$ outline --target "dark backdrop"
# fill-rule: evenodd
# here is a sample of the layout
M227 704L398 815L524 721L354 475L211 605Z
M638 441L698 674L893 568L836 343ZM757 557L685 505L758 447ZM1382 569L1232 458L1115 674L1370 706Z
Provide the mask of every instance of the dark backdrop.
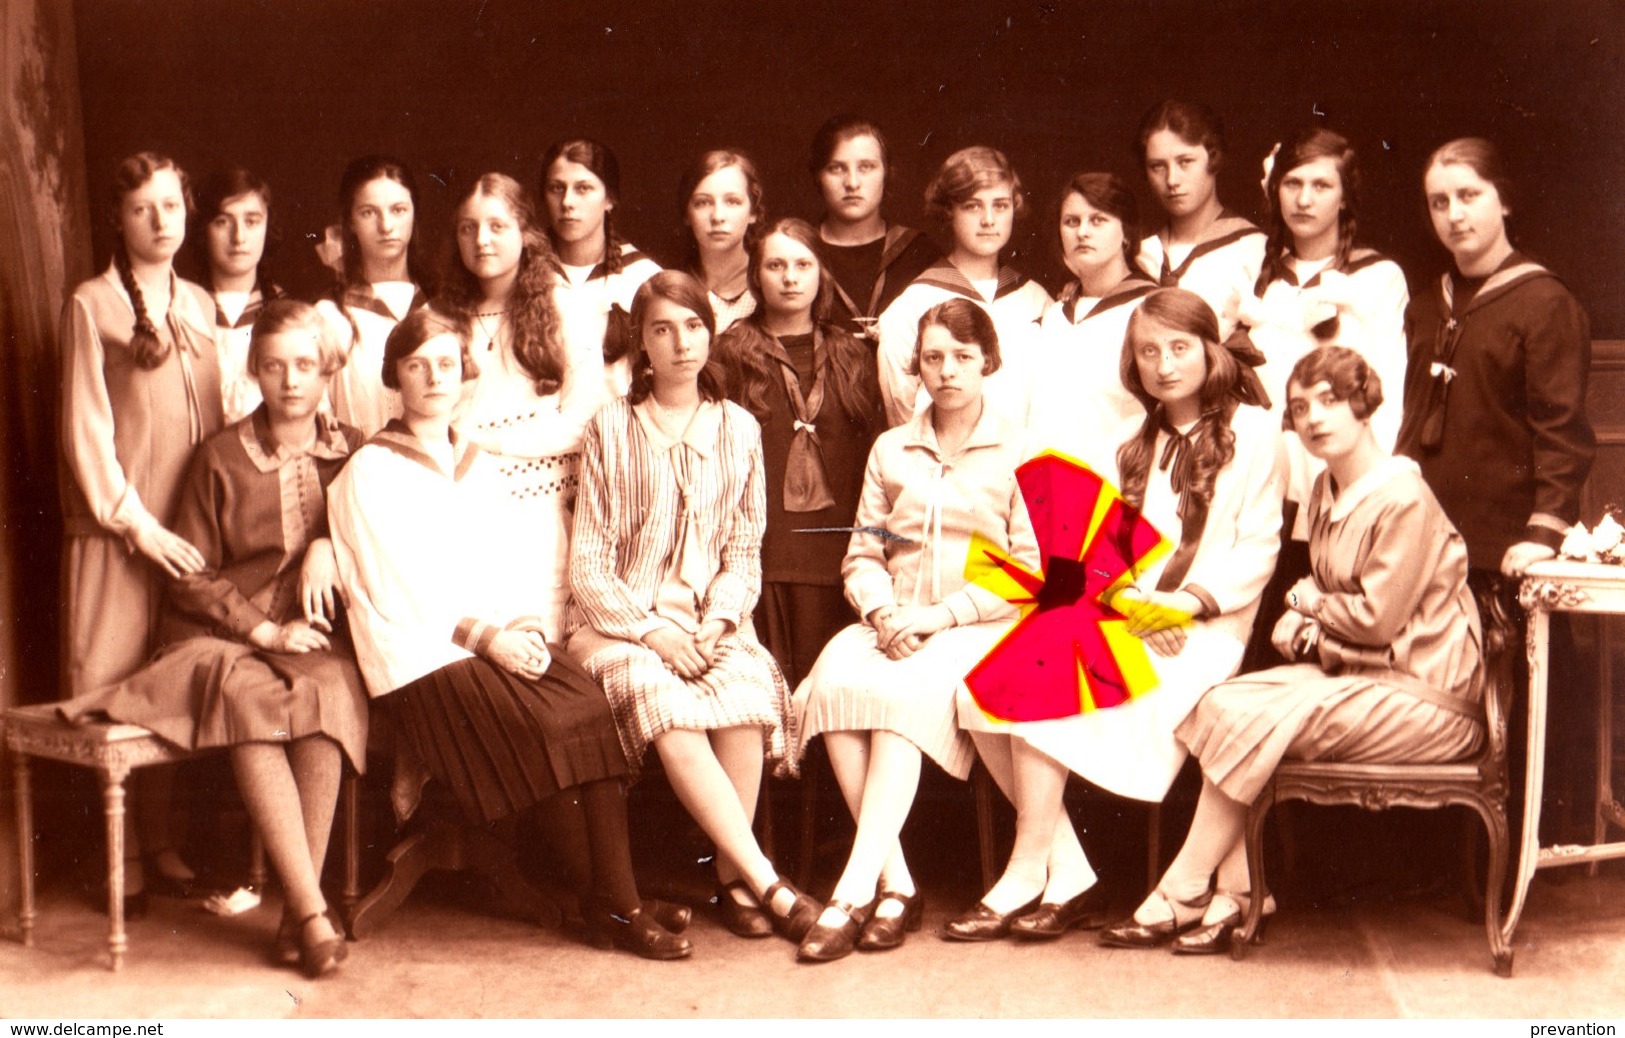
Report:
M1221 191L1230 206L1258 215L1260 157L1292 127L1319 118L1351 137L1362 156L1361 237L1400 260L1416 285L1442 268L1446 255L1433 241L1420 200L1420 171L1430 149L1451 136L1486 134L1504 146L1521 190L1512 222L1524 245L1563 275L1590 309L1598 337L1625 337L1625 301L1619 290L1625 223L1618 195L1625 5L1596 0L1464 2L1431 0L1237 2L947 3L892 2L662 4L635 0L535 3L314 0L80 0L76 7L89 176L94 198L122 154L147 147L168 151L196 175L222 163L243 163L265 175L275 191L283 277L313 286L309 244L336 215L336 182L347 159L372 150L398 154L416 168L424 195L418 239L443 260L450 198L477 173L502 169L533 185L539 154L552 139L585 132L612 145L623 164L622 225L629 237L668 263L678 256L675 191L681 168L702 148L730 145L749 150L762 166L771 213L816 215L816 199L803 165L810 135L829 114L854 109L873 114L889 130L895 155L894 218L916 222L924 179L952 149L979 142L1004 148L1029 187L1031 218L1018 230L1016 262L1055 287L1064 273L1053 253L1055 191L1070 172L1087 168L1132 174L1147 208L1153 204L1127 148L1142 111L1167 95L1205 100L1225 117L1232 148ZM97 261L107 262L106 226L98 220Z

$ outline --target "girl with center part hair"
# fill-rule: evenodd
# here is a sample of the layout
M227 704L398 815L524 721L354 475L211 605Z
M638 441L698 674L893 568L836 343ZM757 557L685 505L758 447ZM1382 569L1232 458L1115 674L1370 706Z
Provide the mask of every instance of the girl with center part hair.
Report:
M913 364L932 402L905 425L882 433L871 452L843 571L848 600L863 621L841 631L827 646L796 693L804 740L821 735L838 783L857 825L853 848L828 905L799 948L802 961L830 961L853 951L893 949L922 924L923 903L898 841L918 788L922 758L928 756L954 778L968 778L974 749L956 721L955 691L971 668L1010 628L1017 610L993 592L966 582L964 571L973 534L1034 571L1039 550L1014 474L1024 456L1019 429L985 402L981 385L1001 364L1000 340L989 315L973 301L958 297L932 307L920 318Z
M928 400L918 375L911 370L920 315L937 303L964 297L987 311L997 329L1001 362L997 376L986 383L988 404L1018 424L1027 421L1038 323L1052 299L1038 283L999 262L1000 254L1010 241L1015 219L1026 203L1019 178L1003 153L988 147L967 147L947 158L926 191L926 210L952 236L947 258L925 270L886 310L880 318L878 360L882 394L888 422L893 427L906 423Z
M1153 107L1143 119L1134 144L1134 152L1167 219L1160 230L1141 241L1140 266L1165 287L1182 287L1199 295L1218 316L1221 337L1227 337L1233 329L1242 300L1250 296L1263 262L1266 245L1264 233L1247 219L1223 206L1217 195L1217 181L1227 152L1222 121L1207 105L1170 99Z
M556 643L564 638L570 505L576 491L581 433L591 412L579 408L566 414L561 408L560 381L568 376L552 287L557 278L551 251L527 193L515 179L493 172L477 178L460 199L455 218L458 259L447 276L445 308L460 324L474 366L463 386L463 405L454 423L460 435L492 457L528 530L523 538L507 546L511 578L533 587L545 635ZM587 407L602 397L596 372L588 372Z
M348 361L329 386L329 399L336 417L369 436L401 414L399 397L380 381L384 343L393 327L409 313L427 303L431 292L417 255L412 252L419 195L410 169L395 159L377 155L357 158L344 169L339 190L341 249L334 263L336 276L331 297L317 303Z
M554 253L553 304L559 315L565 369L563 410L583 413L583 424L606 400L625 395L630 386L630 369L626 356L630 335L629 310L635 290L661 267L619 235L615 212L621 201L620 172L617 157L607 146L585 137L551 144L542 158L541 193L546 209L548 237Z
M833 286L837 312L852 333L866 339L872 350L879 339L874 326L887 307L914 279L941 256L931 239L916 229L887 221L880 210L892 180L891 154L887 140L877 123L857 116L836 115L819 128L810 146L808 168L824 202L824 214L817 226L828 277Z
M360 666L370 696L387 701L404 752L396 767L415 765L450 791L468 825L489 827L525 817L534 822L564 864L568 883L578 894L590 941L658 960L687 957L692 945L676 933L687 923L687 912L639 898L631 864L622 781L629 773L608 704L592 677L567 655L550 647L540 613L548 606L546 591L513 576L509 553L532 532L522 525L505 480L490 457L451 428L469 356L456 321L423 307L402 320L386 341L382 380L401 394L403 414L361 448L329 490L329 518ZM407 771L394 780L403 801L422 788Z
M1036 450L1053 449L1084 461L1099 470L1111 464L1118 428L1144 413L1144 406L1123 384L1119 376L1124 329L1141 300L1157 287L1136 264L1139 235L1138 207L1131 191L1114 174L1077 173L1064 186L1059 211L1059 244L1063 260L1074 278L1043 314L1036 369L1043 374L1034 380L1030 445Z
M312 978L331 971L346 956L344 939L331 922L320 884L344 760L364 771L367 730L366 698L338 609L337 569L327 527L326 488L360 443L360 435L319 410L329 378L344 361L312 305L277 299L260 310L245 361L264 401L251 414L204 442L194 456L175 514L174 530L200 551L203 566L170 582L159 653L151 663L105 693L90 694L63 707L72 717L101 712L120 722L142 725L185 751L228 746L237 785L284 889L284 911L275 946L279 962L300 964ZM291 515L283 504L299 502Z
M110 266L104 273L77 286L65 303L61 321L61 450L65 461L62 631L65 692L72 697L98 691L128 676L146 661L153 647L164 579L195 575L206 563L197 547L170 526L192 451L222 425L222 395L214 340L212 303L202 287L176 277L172 261L184 242L191 195L184 172L167 157L143 151L121 161L113 175L108 210L117 237ZM144 848L165 885L184 892L194 877L171 844L168 829L170 768L145 769L137 780L132 804ZM143 894L145 877L138 857L125 872L130 898Z
M750 281L762 304L755 314L735 324L717 343L718 359L729 376L730 396L761 423L767 491L767 520L762 551L764 592L757 612L758 630L791 684L801 681L830 637L855 619L841 592L840 569L848 536L832 531L849 527L858 502L867 452L883 427L873 355L846 331L836 315L832 280L823 262L824 249L811 226L791 217L773 223L754 249Z
M1287 386L1287 413L1307 449L1326 462L1308 501L1312 574L1294 585L1272 639L1291 665L1241 676L1210 689L1176 733L1202 765L1202 789L1189 834L1173 862L1132 918L1103 930L1103 942L1123 947L1152 947L1172 941L1177 954L1224 951L1247 909L1249 884L1243 834L1248 809L1283 758L1375 763L1452 761L1470 754L1483 740L1482 685L1477 679L1482 642L1477 609L1467 585L1467 551L1412 461L1391 457L1371 430L1371 417L1384 400L1380 379L1366 360L1349 348L1320 347L1296 363Z
M754 311L758 303L749 290L747 245L756 241L764 215L762 186L754 162L738 150L721 149L705 152L685 172L679 184L679 213L685 232L686 254L685 267L706 289L718 335Z
M677 797L717 847L718 903L725 925L739 936L803 936L818 907L780 877L751 832L766 757L794 772L794 733L785 683L772 657L757 641L749 621L759 593L766 489L759 426L746 410L722 398L721 370L710 362L714 322L703 286L687 274L666 270L639 288L631 312L633 385L628 398L607 404L587 427L570 567L575 629L568 648L605 687L629 759L636 767L652 744Z
M1285 467L1279 422L1263 407L1256 377L1219 342L1216 317L1204 301L1183 289L1164 289L1148 295L1129 321L1121 352L1121 379L1146 407L1146 415L1123 431L1114 469L1104 474L1167 541L1169 550L1148 557L1109 597L1111 608L1126 618L1126 630L1144 641L1156 686L1117 706L1053 720L1011 723L987 716L961 691L959 715L989 771L1017 809L1017 839L1004 873L976 906L946 927L947 937L985 941L1014 933L1027 938L1052 938L1075 926L1100 925L1103 901L1092 891L1096 878L1063 806L1062 795L1069 770L1114 794L1152 802L1163 799L1187 755L1173 733L1205 690L1235 673L1277 554Z
M246 169L235 167L205 177L197 193L196 227L192 236L205 275L203 281L214 301L214 334L220 367L225 421L232 424L257 408L261 401L258 380L246 369L253 324L266 303L284 296L281 288L263 273L262 263L271 234L271 192L265 181Z

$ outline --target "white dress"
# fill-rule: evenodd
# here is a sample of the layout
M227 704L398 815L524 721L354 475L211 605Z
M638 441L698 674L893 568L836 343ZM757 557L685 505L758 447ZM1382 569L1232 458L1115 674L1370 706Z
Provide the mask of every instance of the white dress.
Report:
M1190 245L1168 245L1160 234L1143 239L1138 258L1140 266L1164 286L1185 288L1203 298L1213 309L1219 320L1221 341L1233 331L1242 302L1251 295L1261 269L1268 237L1249 221L1226 210L1204 232L1198 241Z
M420 287L406 281L353 285L344 295L342 308L330 299L317 302L317 308L347 359L345 365L329 380L328 399L332 412L341 421L370 436L380 431L390 419L402 417L399 393L383 386L382 369L385 344L392 329L412 311L428 302Z
M624 356L606 365L604 358L604 343L612 308L629 315L633 298L643 283L661 270L658 264L630 244L621 245L621 268L612 274L602 262L587 268L556 263L552 300L559 317L565 350L564 411L583 411L582 426L604 403L627 394L631 380L630 366Z
M1190 625L1183 650L1171 658L1147 651L1159 685L1121 705L1054 720L1012 723L987 717L964 689L959 695L959 723L966 729L1014 734L1096 785L1120 795L1148 801L1161 801L1187 755L1173 733L1208 688L1232 675L1240 663L1264 587L1272 573L1278 548L1286 465L1278 420L1263 409L1241 404L1231 422L1236 435L1234 458L1218 473L1205 529L1181 588L1210 601L1217 612ZM1169 475L1153 460L1141 513L1171 542L1179 541L1178 495L1173 491ZM1140 573L1135 583L1146 590L1155 587L1172 553L1165 553ZM1159 433L1152 459L1160 458L1169 434ZM1120 483L1115 466L1102 472ZM1138 433L1138 424L1124 434Z

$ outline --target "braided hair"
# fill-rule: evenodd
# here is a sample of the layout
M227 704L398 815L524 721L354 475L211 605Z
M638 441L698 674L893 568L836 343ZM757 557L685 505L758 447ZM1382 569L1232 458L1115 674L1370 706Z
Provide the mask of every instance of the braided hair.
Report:
M125 158L115 169L109 197L109 214L118 238L113 255L113 265L122 285L130 297L135 315L135 322L130 346L137 368L153 371L168 358L170 346L159 337L157 326L147 309L143 293L133 274L133 268L122 235L121 218L124 199L131 193L149 182L157 172L167 169L175 173L180 183L188 215L194 209L189 180L184 171L169 157L151 151L142 151Z
M583 137L553 143L544 153L541 165L540 194L546 197L549 173L554 163L560 159L581 165L601 181L610 204L604 215L604 268L611 277L623 269L622 251L623 241L616 226L615 209L620 200L620 174L618 160L612 150L596 140ZM549 225L547 235L554 249L559 248L555 230Z

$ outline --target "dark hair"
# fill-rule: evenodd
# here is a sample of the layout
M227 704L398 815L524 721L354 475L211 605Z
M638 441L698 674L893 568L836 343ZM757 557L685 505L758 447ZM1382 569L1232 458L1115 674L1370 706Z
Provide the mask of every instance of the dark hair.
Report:
M1145 166L1148 142L1151 136L1162 130L1171 131L1188 144L1202 146L1208 154L1208 170L1216 175L1222 168L1226 148L1223 124L1219 116L1204 103L1176 100L1166 100L1151 108L1142 119L1134 144L1134 153L1140 166Z
M1451 140L1435 149L1430 155L1424 167L1424 175L1435 165L1466 165L1482 179L1493 185L1503 207L1509 214L1513 210L1515 189L1500 151L1494 143L1485 138L1470 137ZM1504 221L1508 242L1514 242L1510 215L1506 215Z
M819 287L812 306L812 321L824 344L827 367L824 374L826 390L847 416L867 421L878 418L873 409L878 389L873 353L850 336L834 313L833 278L828 269L818 234L807 222L797 218L783 218L770 225L752 249L749 275L752 291L761 299L759 266L763 244L774 234L783 234L812 251L819 264ZM770 337L764 326L765 308L761 307L722 333L716 340L714 352L729 377L729 396L764 422L772 413L774 396L781 383L778 362L767 355L761 339Z
M334 339L326 323L313 305L302 301L290 299L268 300L253 323L246 361L246 371L256 377L264 340L271 336L291 331L302 330L310 332L317 344L323 377L330 377L345 365L348 356Z
M543 391L551 391L562 378L565 365L559 318L551 297L555 276L552 266L552 250L536 218L534 205L518 180L501 173L488 173L478 178L458 199L457 212L472 199L483 196L500 200L511 210L520 230L522 245L518 269L509 299L513 332L512 349L515 360ZM484 294L478 280L461 262L460 251L454 248L454 258L449 262L442 308L459 323L465 341L471 341L474 318Z
M809 149L808 170L816 184L839 145L860 136L871 136L879 146L884 173L883 192L889 192L893 183L891 153L887 139L877 123L864 117L847 114L839 114L826 121L814 135Z
M652 368L643 346L643 328L649 310L656 299L666 300L695 313L702 321L714 346L716 338L715 318L705 287L693 276L683 271L662 270L645 281L635 293L630 310L631 334L627 355L632 371L632 382L628 395L629 401L635 404L648 397L653 387ZM714 349L698 375L697 382L701 398L712 401L725 399L726 381Z
M464 381L477 377L480 370L469 354L467 341L456 320L441 313L430 306L422 306L408 314L391 331L385 343L381 376L385 388L399 391L400 385L397 368L399 362L410 356L430 340L444 334L450 334L459 341L462 364L462 376Z
M1025 202L1020 178L1004 153L991 147L973 146L956 151L945 160L925 190L924 201L926 215L942 227L950 225L955 207L970 199L980 190L1003 183L1010 184L1014 210L1018 214L1024 210Z
M110 187L108 212L118 240L113 251L113 264L123 286L130 297L135 316L134 327L129 345L137 368L153 371L168 358L170 347L159 338L157 327L147 309L142 291L134 277L131 262L122 235L122 205L126 196L146 184L159 170L172 170L179 180L188 218L195 209L189 178L170 157L144 150L127 157L115 168Z
M1123 227L1123 251L1125 259L1132 270L1138 270L1137 257L1141 235L1138 203L1134 194L1121 179L1114 174L1103 172L1081 172L1072 176L1062 188L1057 213L1069 195L1076 194L1083 198L1090 206L1117 219Z
M1355 418L1368 419L1384 400L1380 377L1358 351L1342 346L1328 345L1319 347L1300 358L1290 373L1287 386L1295 384L1307 389L1323 381L1329 383L1334 400L1348 402ZM1285 427L1293 430L1289 387L1284 409Z
M1128 319L1120 361L1122 384L1145 406L1148 414L1139 431L1119 447L1117 457L1123 499L1136 509L1142 507L1163 411L1161 402L1143 387L1134 351L1136 332L1147 320L1199 338L1204 349L1205 375L1200 395L1201 416L1189 435L1191 455L1190 480L1184 492L1205 507L1211 503L1217 473L1235 456L1235 434L1229 422L1240 401L1234 392L1240 379L1240 364L1220 342L1218 320L1211 307L1196 294L1181 288L1164 288L1149 293Z
M343 258L339 275L339 300L342 304L343 291L364 279L359 243L351 226L352 211L355 197L366 184L378 179L388 179L398 183L408 191L414 210L414 239L417 235L417 216L421 206L419 193L412 172L403 162L387 156L371 155L355 159L346 166L341 177L338 195L341 214L341 229ZM418 259L422 249L414 250L408 241L408 276L427 292L433 291L432 279L422 260Z
M729 167L738 167L745 180L751 213L757 218L747 226L744 239L747 250L760 238L760 227L765 215L762 184L756 165L744 152L734 149L715 149L703 153L684 172L680 180L678 195L678 214L685 244L685 264L691 268L696 268L699 262L699 248L688 220L689 202L700 183L713 173Z
M924 331L931 326L943 327L957 342L977 345L984 354L983 376L990 375L1002 368L1002 357L996 326L987 312L973 301L960 296L932 306L919 319L916 338L907 370L908 375L918 376L920 372L919 364Z
M192 231L189 235L200 274L200 279L207 288L213 289L213 272L208 253L207 229L227 201L245 194L258 194L266 210L265 252L262 256L257 279L262 298L268 301L284 295L281 287L265 275L265 262L275 244L280 241L280 222L276 217L270 187L260 176L243 167L229 167L223 170L212 171L200 183L197 189Z
M1269 217L1269 240L1254 293L1261 297L1271 282L1280 277L1285 267L1285 255L1294 251L1294 240L1280 205L1280 187L1287 174L1299 167L1323 157L1335 160L1341 184L1342 202L1338 217L1338 240L1332 266L1336 270L1346 266L1354 244L1359 177L1355 151L1345 137L1324 127L1312 127L1297 132L1281 144L1272 164L1265 188Z
M560 159L581 165L599 179L611 206L604 214L604 264L606 272L612 275L620 272L623 265L621 253L622 240L615 225L613 207L620 202L620 173L618 160L611 149L596 140L583 137L557 142L549 146L542 158L538 197L547 197L550 167ZM546 235L555 250L559 247L556 235L549 222Z

